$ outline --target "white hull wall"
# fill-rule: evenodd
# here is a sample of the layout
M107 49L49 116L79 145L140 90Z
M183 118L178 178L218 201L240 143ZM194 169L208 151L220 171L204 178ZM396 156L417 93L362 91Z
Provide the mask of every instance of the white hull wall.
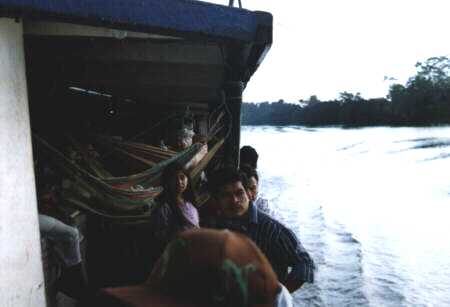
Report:
M8 18L0 18L0 307L12 307L29 306L36 307L45 306L45 292L42 268L37 208L31 141L26 79L25 71L22 24Z

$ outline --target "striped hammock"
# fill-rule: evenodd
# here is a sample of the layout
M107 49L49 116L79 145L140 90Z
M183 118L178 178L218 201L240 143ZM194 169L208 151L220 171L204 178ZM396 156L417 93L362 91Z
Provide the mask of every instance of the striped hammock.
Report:
M165 167L175 161L187 167L193 160L197 159L206 145L200 144L195 144L183 151L178 153L171 151L164 152L156 147L140 143L112 141L113 146L122 150L124 154L133 155L141 159L148 159L151 154L161 159L155 164L149 165L148 169L140 173L121 177L114 177L100 167L98 162L82 153L83 158L89 161L89 171L79 165L67 157L43 139L37 135L33 134L35 140L50 156L55 164L67 178L72 181L72 192L65 198L68 202L92 213L106 217L133 220L147 218L151 212L155 197L161 193L163 188L159 186L159 179ZM213 146L205 155L201 155L201 159L190 168L188 168L188 174L193 182L197 182L201 172L208 164L223 144L223 138Z

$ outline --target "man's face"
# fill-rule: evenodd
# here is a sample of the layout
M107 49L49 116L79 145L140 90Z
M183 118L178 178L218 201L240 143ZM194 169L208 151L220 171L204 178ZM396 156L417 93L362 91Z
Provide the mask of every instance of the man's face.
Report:
M252 202L256 200L258 193L258 182L255 177L251 176L249 180L249 184L247 192L249 199Z
M222 215L227 218L231 218L240 217L244 215L248 211L249 205L249 199L246 191L240 181L235 182L227 184L221 188L219 190L216 197L218 205Z

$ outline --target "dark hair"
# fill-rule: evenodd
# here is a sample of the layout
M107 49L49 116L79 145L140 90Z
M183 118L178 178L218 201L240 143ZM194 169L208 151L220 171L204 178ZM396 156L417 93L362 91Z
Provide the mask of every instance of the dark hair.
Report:
M240 150L240 164L247 164L254 168L255 169L257 169L258 154L254 148L250 146L246 145L248 146L243 146Z
M216 196L221 188L228 184L232 183L241 182L246 188L247 184L247 179L245 174L232 167L227 167L218 170L211 174L208 180L208 190L212 196Z
M162 173L161 178L161 184L164 189L162 195L168 201L170 190L170 186L175 177L178 172L185 174L188 179L188 183L186 191L183 193L183 197L188 201L192 202L194 197L193 198L193 193L191 188L191 184L189 176L186 173L182 165L177 162L173 162L165 167Z
M253 176L259 183L259 178L257 172L254 168L247 164L244 164L240 166L240 171L244 173L247 177L249 181Z

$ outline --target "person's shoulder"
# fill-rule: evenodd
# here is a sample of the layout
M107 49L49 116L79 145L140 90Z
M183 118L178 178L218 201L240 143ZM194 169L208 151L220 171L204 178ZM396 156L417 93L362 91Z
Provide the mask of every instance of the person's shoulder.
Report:
M259 207L264 206L262 207L266 206L269 206L269 202L268 199L262 197L258 197L255 202L255 204Z
M271 215L272 213L272 212L271 208L267 199L263 198L258 198L254 203L257 208L261 211L267 214Z
M283 224L275 218L258 208L257 207L258 213L258 222L270 223L279 226L277 225L283 226Z
M259 224L264 227L269 227L269 226L273 228L274 227L280 230L280 231L284 231L284 229L287 229L286 226L275 218L264 212L258 209L258 224Z
M258 211L258 224L265 228L269 228L276 229L277 233L281 236L285 236L290 238L291 239L296 239L297 237L291 229L290 229L286 226L280 221L273 217L261 211Z

